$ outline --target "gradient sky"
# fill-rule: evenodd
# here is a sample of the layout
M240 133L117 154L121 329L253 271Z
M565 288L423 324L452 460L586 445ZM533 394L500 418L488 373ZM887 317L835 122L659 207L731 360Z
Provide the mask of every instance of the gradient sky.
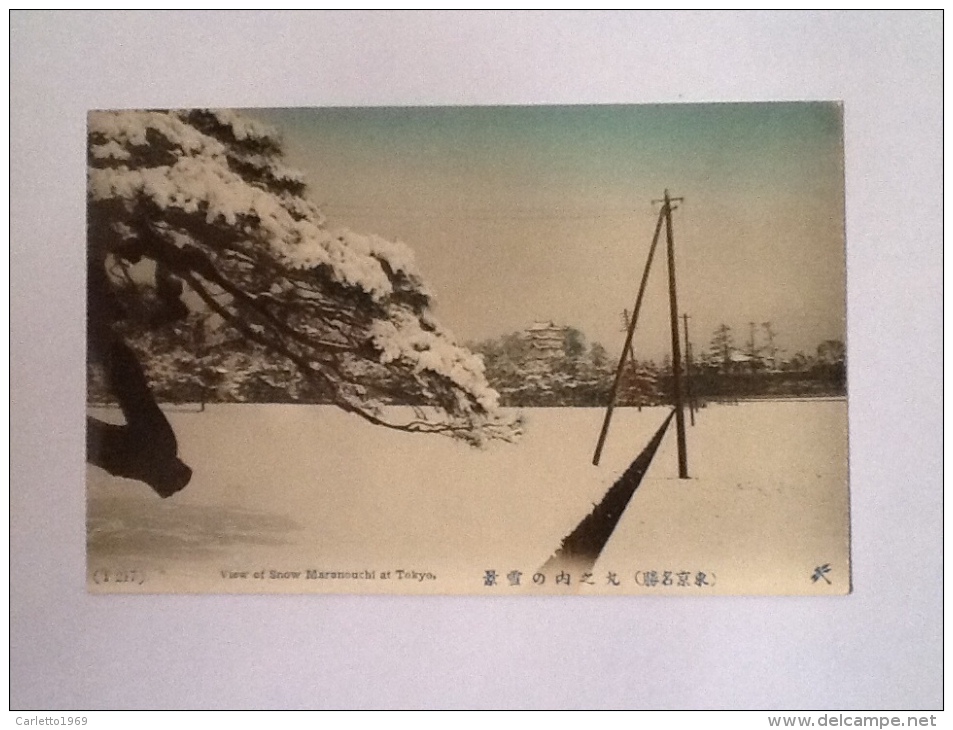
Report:
M739 347L748 339L748 322L772 321L777 345L788 353L813 351L823 339L845 339L845 280L842 130L840 105L826 103L621 106L365 108L257 110L247 112L277 127L285 140L287 163L305 172L311 195L333 223L403 241L415 250L419 266L436 297L436 314L462 340L477 340L524 328L537 319L572 325L617 354L622 347L622 309L632 307L659 209L650 203L667 189L686 200L674 214L679 310L688 314L696 353L708 348L712 331L722 322L732 327ZM670 342L664 249L658 249L635 346L642 356L660 358Z

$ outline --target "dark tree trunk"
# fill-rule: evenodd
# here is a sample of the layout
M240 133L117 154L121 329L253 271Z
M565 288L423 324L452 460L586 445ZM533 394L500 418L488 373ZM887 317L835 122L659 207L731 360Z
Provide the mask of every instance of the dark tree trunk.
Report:
M170 496L188 485L192 475L191 469L178 458L176 437L167 419L158 406L150 390L142 367L133 351L113 330L111 324L122 316L107 281L103 262L89 260L87 325L89 357L103 366L107 388L116 398L127 422L122 425L109 424L91 417L87 417L87 461L114 475L145 482L164 498Z

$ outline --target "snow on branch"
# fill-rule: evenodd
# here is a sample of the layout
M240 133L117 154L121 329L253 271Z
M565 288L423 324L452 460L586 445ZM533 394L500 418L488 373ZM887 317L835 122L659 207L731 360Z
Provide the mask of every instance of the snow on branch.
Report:
M226 367L209 365L215 357L195 343L206 339L198 324L213 315L231 335L219 333L218 342L244 342L243 362L261 361L260 380L273 386L287 381L287 363L292 363L300 376L313 380L332 402L375 423L414 432L445 432L476 443L488 438L514 438L521 425L500 415L497 395L487 383L481 358L460 347L432 316L430 298L408 246L373 235L329 229L322 213L305 196L302 175L284 166L277 131L229 110L137 111L91 111L88 120L89 265L122 272L110 280L119 303L112 325L129 333L132 344L166 342L163 338L133 336L183 318L182 309L206 313L178 346L217 378ZM388 422L383 406L402 403L417 406L417 415L404 421ZM143 344L139 351L145 361L151 354ZM167 361L186 362L183 355Z

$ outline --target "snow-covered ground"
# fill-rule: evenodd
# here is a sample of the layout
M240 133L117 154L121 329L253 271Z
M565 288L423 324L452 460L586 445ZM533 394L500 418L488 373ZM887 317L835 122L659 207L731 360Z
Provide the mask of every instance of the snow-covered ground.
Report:
M847 402L794 401L708 406L688 430L689 480L677 480L674 423L585 585L573 574L568 586L549 574L540 587L532 577L635 458L667 415L666 408L617 409L599 468L590 464L603 413L600 409L526 409L527 433L519 444L494 443L482 451L444 437L408 434L376 427L332 407L273 405L212 405L202 413L173 409L168 415L179 437L181 455L196 474L188 488L165 501L145 486L88 466L88 584L93 591L220 591L253 592L341 591L511 594L519 591L637 593L844 593L848 586ZM496 571L496 586L484 585L487 570ZM509 572L521 571L519 587L510 586ZM814 569L827 565L829 570L813 581ZM98 411L94 415L115 418L116 412ZM330 577L334 574L357 573L357 578ZM308 569L326 577L307 579Z

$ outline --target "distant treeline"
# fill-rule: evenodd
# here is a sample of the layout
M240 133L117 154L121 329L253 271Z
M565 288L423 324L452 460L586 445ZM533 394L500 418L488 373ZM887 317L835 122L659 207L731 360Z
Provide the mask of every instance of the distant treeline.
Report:
M842 396L846 394L845 368L842 364L817 365L807 370L798 371L720 372L706 368L696 369L687 383L695 397L709 400L782 397L827 397ZM673 393L673 379L670 373L662 377L662 387L670 400Z
M488 381L501 394L501 402L508 406L604 406L608 403L617 366L600 344L587 345L581 332L571 327L551 327L546 328L547 337L543 351L538 345L537 328L471 344L470 348L484 356ZM819 345L816 355L797 354L789 360L779 361L773 352L771 360L756 353L743 355L719 342L719 349L704 355L691 365L685 384L696 400L732 400L748 398L833 397L847 394L843 345L837 341L827 341ZM661 364L648 360L628 360L622 374L615 403L620 406L648 406L672 403L674 399L674 380L670 361L667 357ZM554 348L552 339L561 332L561 345Z
M577 328L549 324L467 345L483 357L488 382L500 395L500 405L514 407L602 407L608 404L619 356L611 357L600 343L589 344ZM261 358L256 352L240 347L219 348L201 360L154 338L132 343L139 351L152 390L160 402L179 403L219 402L302 403L324 404L332 402L331 397L300 376L294 367ZM818 355L799 354L783 362L713 350L694 361L686 385L697 401L754 398L843 396L846 392L843 344L829 340L818 347ZM615 405L642 407L674 402L671 364L667 357L661 364L651 360L628 360L620 381ZM100 370L90 367L87 374L88 400L92 403L111 403ZM386 388L391 375L386 366L367 367L361 376L365 380ZM423 406L427 403L403 399L394 384L393 402Z

